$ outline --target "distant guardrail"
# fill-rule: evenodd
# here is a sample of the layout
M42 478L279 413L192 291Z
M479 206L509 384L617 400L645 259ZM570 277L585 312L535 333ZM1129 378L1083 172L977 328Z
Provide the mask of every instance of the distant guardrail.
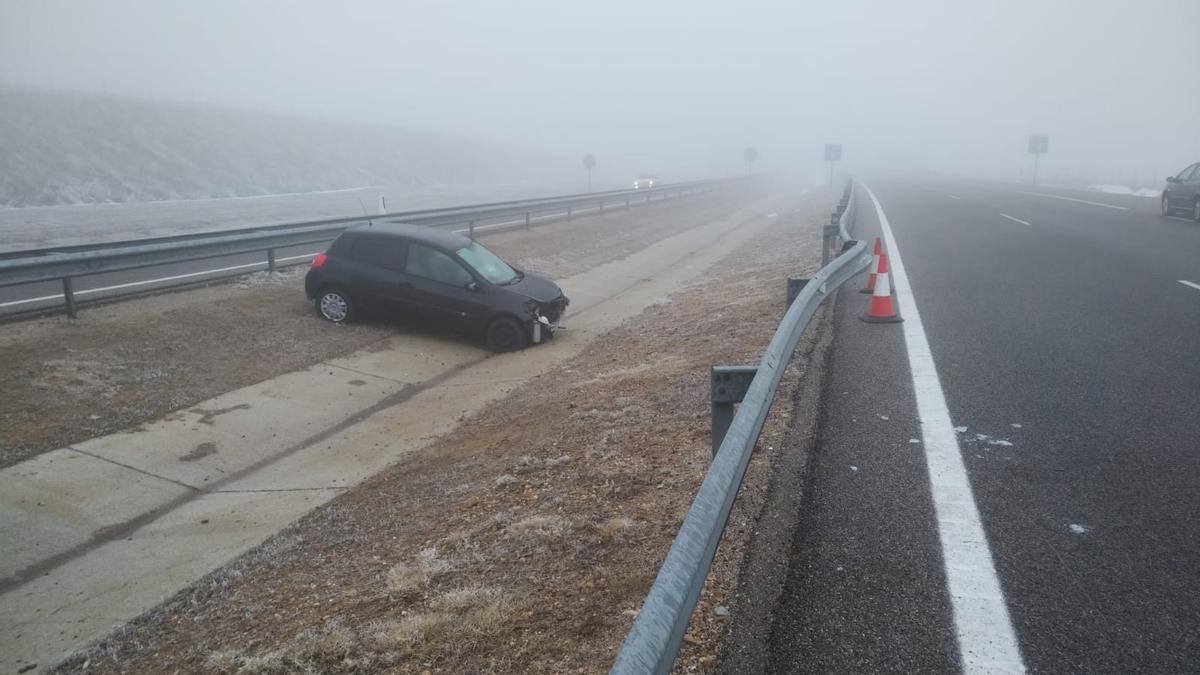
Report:
M61 283L63 306L70 317L77 316L75 278L250 253L263 253L267 270L277 269L276 249L329 242L348 227L371 220L395 221L436 227L467 226L461 230L473 238L478 231L529 227L534 221L564 217L568 220L584 212L601 211L610 206L628 207L640 203L705 192L739 183L744 179L723 179L670 184L650 188L621 190L390 213L155 238L0 253L0 288L57 281Z
M781 380L799 340L819 305L844 283L867 268L873 260L865 243L851 240L848 229L854 218L853 184L849 184L822 239L827 252L832 233L841 241L841 253L808 280L788 280L789 295L798 290L757 366L714 366L711 375L711 390L714 457L663 564L610 671L612 675L664 674L670 671L695 608L752 453ZM733 404L741 403L734 414Z

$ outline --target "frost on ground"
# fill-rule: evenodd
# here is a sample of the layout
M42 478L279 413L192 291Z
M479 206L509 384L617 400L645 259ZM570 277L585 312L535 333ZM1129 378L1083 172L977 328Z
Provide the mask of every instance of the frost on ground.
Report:
M253 551L60 668L65 672L97 672L157 673L162 672L397 672L604 673L629 628L710 461L708 370L713 363L746 363L760 356L780 318L787 276L814 272L823 212L815 212L802 225L780 222L714 267L714 273L597 340L560 368L561 377L548 378L490 406L453 433L313 512L256 550L287 540L267 561ZM772 455L786 429L790 398L808 363L801 358L789 370L748 472L676 666L682 672L710 669L728 617L742 554L766 495ZM813 340L812 330L801 344L801 354Z
M136 426L211 397L365 347L391 334L394 327L364 323L333 331L315 316L311 305L305 301L299 270L279 274L277 279L214 286L85 308L77 321L59 317L0 325L0 386L5 392L0 401L0 468L46 451Z
M1102 184L1094 184L1088 186L1086 190L1110 194L1127 195L1143 197L1160 197L1162 193L1161 189L1141 188L1133 188L1124 185Z
M308 269L307 264L285 268L274 272L266 271L261 271L246 275L237 279L233 285L239 290L249 290L267 287L267 288L286 287L293 288L302 287L303 281Z

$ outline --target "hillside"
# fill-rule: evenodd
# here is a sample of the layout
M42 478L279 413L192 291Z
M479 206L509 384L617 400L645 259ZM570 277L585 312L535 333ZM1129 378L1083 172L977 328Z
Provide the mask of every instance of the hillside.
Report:
M414 191L451 188L463 191L479 186L517 185L542 181L557 173L557 162L542 158L514 157L510 151L487 144L413 132L402 128L326 121L172 103L142 101L89 94L51 93L0 85L0 206L12 207L228 197L315 191L379 185L411 187Z

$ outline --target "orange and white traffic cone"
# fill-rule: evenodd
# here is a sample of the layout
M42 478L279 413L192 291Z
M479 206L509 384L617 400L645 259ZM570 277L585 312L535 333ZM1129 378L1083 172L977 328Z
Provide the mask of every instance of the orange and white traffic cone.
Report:
M860 293L868 294L873 292L877 281L877 275L879 270L880 256L883 255L883 251L880 238L876 236L873 257L871 268L866 287L860 290Z
M875 277L875 283L871 300L867 312L860 317L863 321L871 323L887 323L903 321L897 311L892 297L889 276L886 253L880 253L879 258L879 267Z

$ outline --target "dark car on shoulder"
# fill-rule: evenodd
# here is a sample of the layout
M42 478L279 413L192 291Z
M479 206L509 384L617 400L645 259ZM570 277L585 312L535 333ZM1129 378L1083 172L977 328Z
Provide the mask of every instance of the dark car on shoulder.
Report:
M322 318L337 323L353 320L360 312L369 311L390 317L412 319L452 331L478 335L493 351L511 351L551 339L569 302L555 282L512 267L481 244L453 232L421 226L391 223L369 223L348 228L321 254L315 257L305 280L305 292Z
M1165 186L1162 195L1162 212L1164 216L1179 215L1189 216L1194 220L1200 223L1200 162L1187 167L1174 176L1167 177Z

